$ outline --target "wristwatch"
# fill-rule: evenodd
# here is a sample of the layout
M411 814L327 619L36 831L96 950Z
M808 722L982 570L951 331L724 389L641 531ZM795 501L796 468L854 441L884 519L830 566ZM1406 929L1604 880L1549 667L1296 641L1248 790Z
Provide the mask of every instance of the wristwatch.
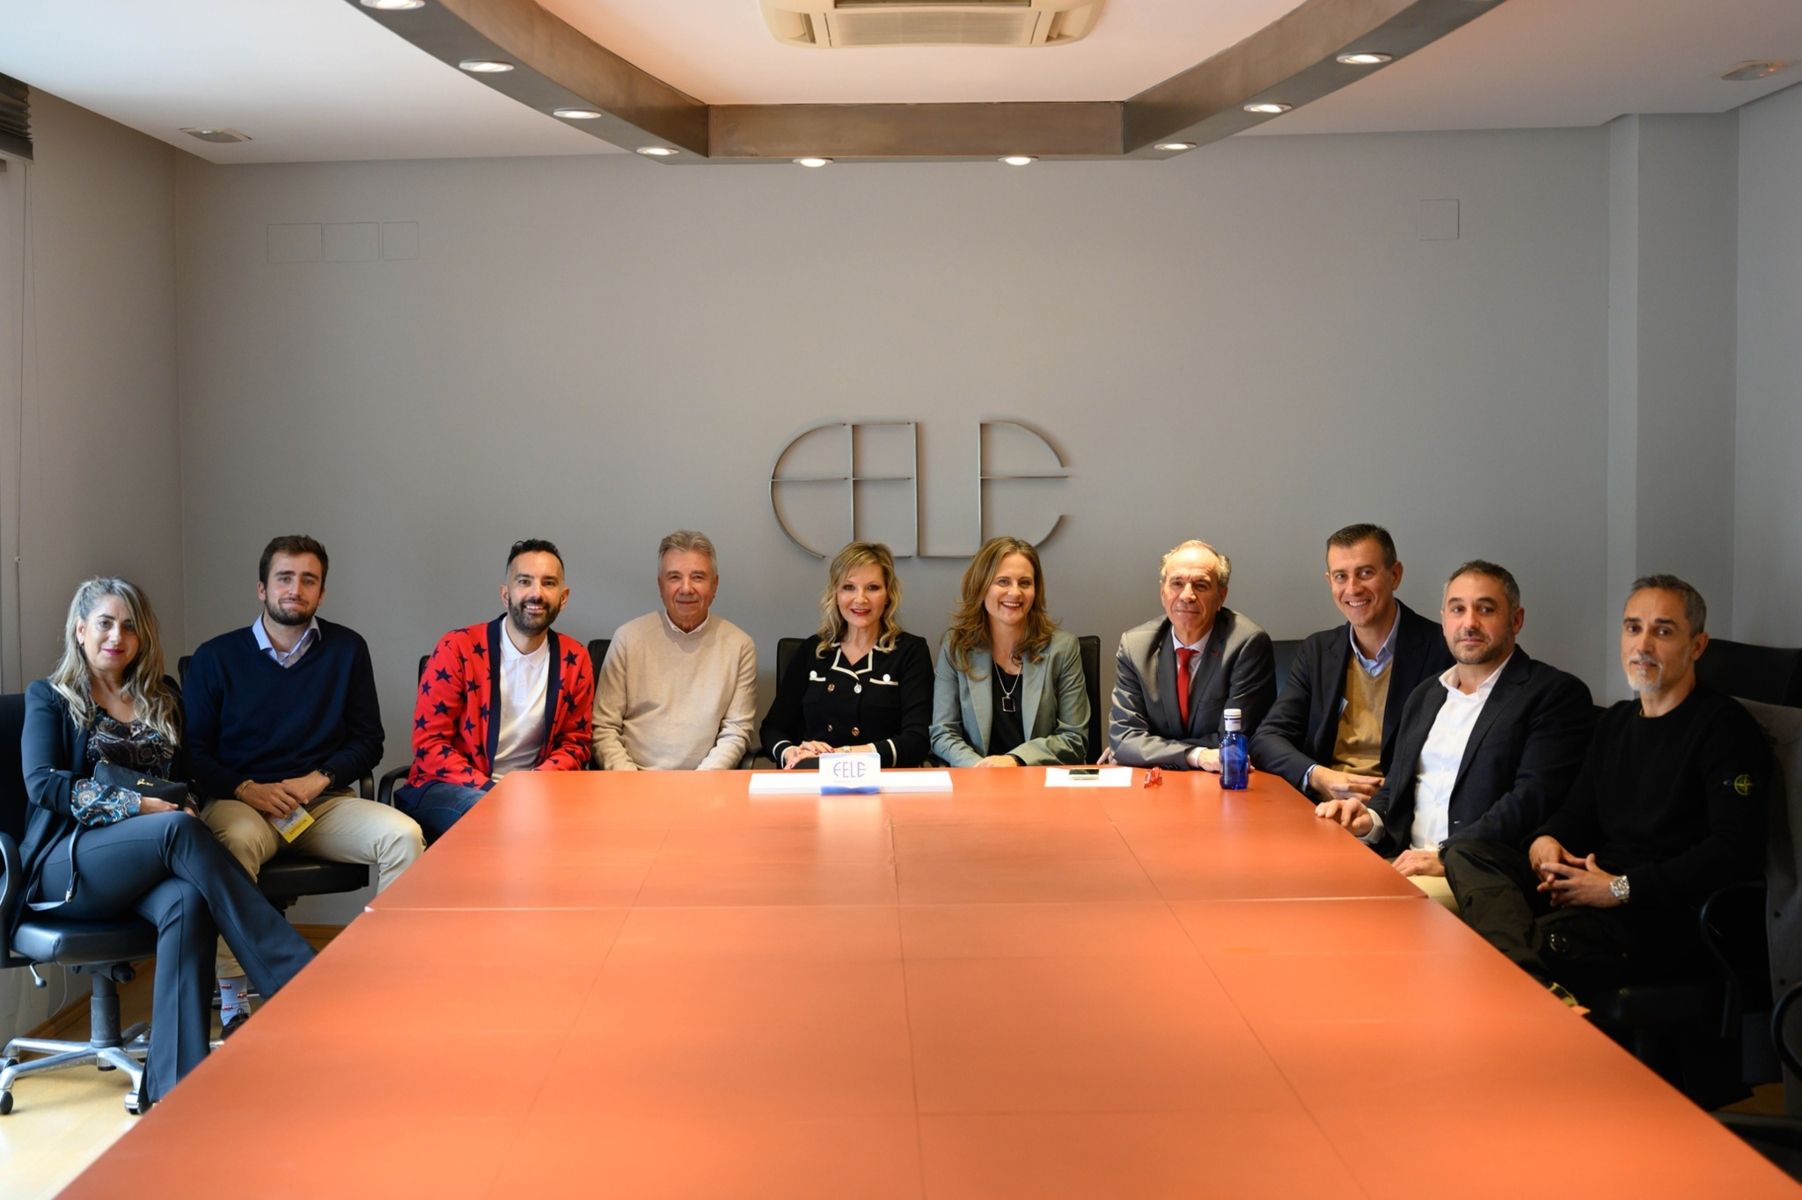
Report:
M1624 874L1613 877L1610 881L1609 888L1612 896L1619 903L1624 905L1628 903L1630 898L1630 888L1628 877Z

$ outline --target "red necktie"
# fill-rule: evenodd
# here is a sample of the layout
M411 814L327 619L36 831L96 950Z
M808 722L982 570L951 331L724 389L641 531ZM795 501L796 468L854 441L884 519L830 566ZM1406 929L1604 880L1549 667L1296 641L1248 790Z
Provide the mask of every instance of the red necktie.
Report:
M1177 693L1180 717L1185 729L1189 721L1191 674L1191 665L1197 651L1186 647L1178 647L1177 652Z

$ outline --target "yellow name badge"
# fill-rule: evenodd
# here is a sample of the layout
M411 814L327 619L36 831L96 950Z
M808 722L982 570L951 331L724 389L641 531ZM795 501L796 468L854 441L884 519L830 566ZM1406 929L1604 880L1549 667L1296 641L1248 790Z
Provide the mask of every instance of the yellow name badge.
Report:
M315 822L305 806L296 808L284 817L269 819L272 826L287 842L292 842Z
M866 794L879 792L880 786L880 755L874 752L828 753L820 756L818 769L821 795L844 794Z

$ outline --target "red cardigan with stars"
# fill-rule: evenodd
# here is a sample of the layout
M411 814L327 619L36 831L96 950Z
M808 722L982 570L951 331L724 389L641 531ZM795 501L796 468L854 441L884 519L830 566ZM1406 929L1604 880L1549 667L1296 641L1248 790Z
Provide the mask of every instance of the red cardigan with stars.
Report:
M445 634L424 666L416 699L412 739L414 755L408 778L410 787L442 782L473 788L489 784L499 728L499 664L503 617ZM535 770L580 770L590 756L590 721L595 683L588 651L572 638L550 631L551 660L546 689L546 739L537 758Z

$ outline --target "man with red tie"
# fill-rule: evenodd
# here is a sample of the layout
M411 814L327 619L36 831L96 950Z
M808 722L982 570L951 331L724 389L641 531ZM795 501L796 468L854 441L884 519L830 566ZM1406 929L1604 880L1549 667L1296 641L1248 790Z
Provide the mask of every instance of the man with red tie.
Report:
M1270 637L1255 622L1225 606L1231 569L1230 559L1207 543L1191 539L1165 554L1160 569L1160 598L1166 616L1123 633L1116 657L1117 679L1112 696L1109 742L1113 760L1125 765L1218 770L1223 710L1238 708L1246 735L1251 735L1275 699L1274 655Z

